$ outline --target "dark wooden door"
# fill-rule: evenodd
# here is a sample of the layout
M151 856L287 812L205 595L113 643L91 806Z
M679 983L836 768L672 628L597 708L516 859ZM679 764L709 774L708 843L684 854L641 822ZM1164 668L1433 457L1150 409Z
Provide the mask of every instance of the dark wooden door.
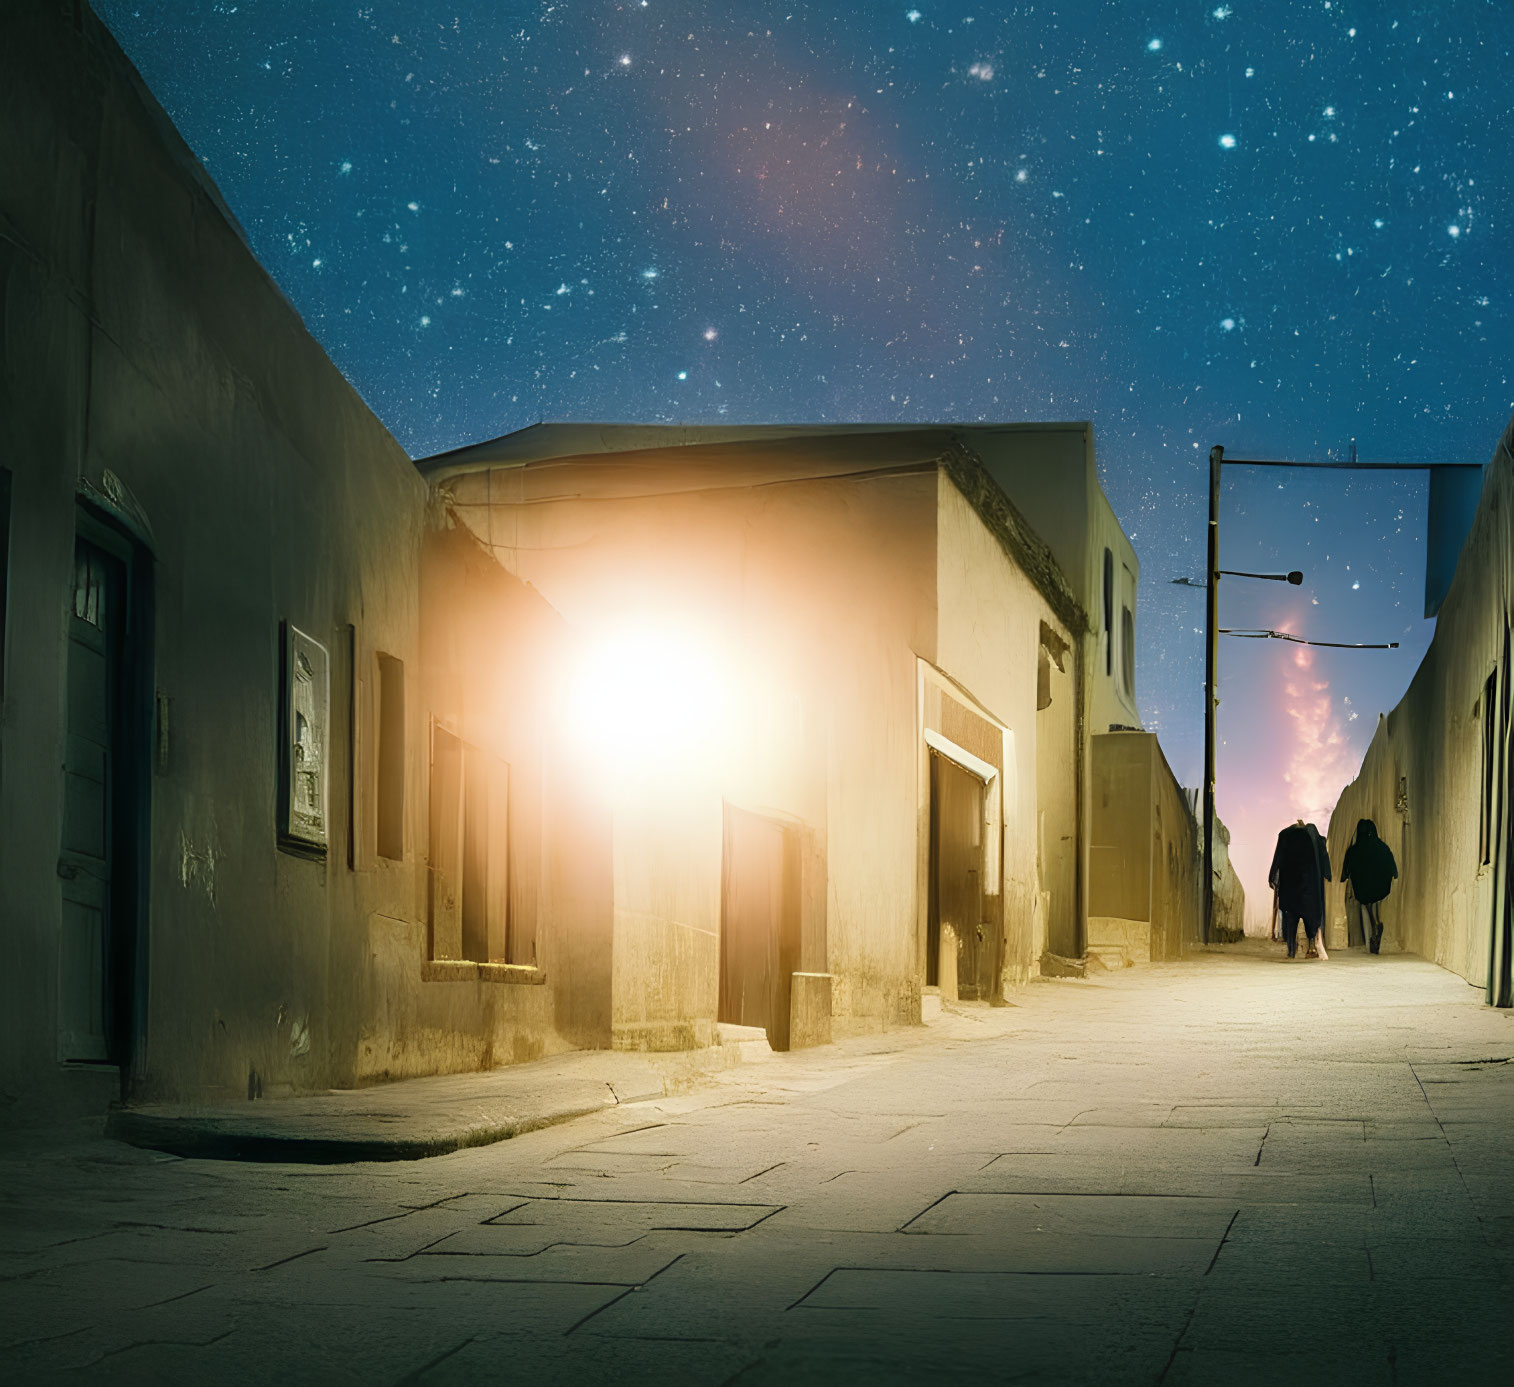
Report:
M774 1049L789 1048L791 974L798 965L798 906L796 849L791 829L764 816L726 806L718 1016L719 1021L764 1028Z
M119 560L82 538L76 542L73 591L69 620L63 822L58 871L63 891L59 962L59 1058L71 1061L109 1061L116 1058L112 1039L119 986L116 935L125 922L118 919L116 803L120 800L121 673L124 603L124 568Z
M984 919L981 877L984 823L983 783L955 763L933 751L930 757L931 780L930 915L928 926L928 981L935 981L931 969L943 925L950 924L958 940L957 971L958 995L966 1000L991 997L996 959L994 941Z

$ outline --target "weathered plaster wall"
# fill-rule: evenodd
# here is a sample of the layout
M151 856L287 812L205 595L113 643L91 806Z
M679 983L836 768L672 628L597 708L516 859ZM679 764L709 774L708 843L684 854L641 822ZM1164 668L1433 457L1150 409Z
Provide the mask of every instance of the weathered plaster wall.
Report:
M617 787L613 755L596 773L616 801L614 1031L617 1045L686 1045L707 1039L717 1003L722 800L800 825L805 839L803 969L832 974L836 1033L914 1022L919 1017L923 939L919 881L923 803L917 657L941 669L973 704L1013 731L1002 900L1007 931L1006 978L1020 981L1033 970L1037 887L1036 658L1045 622L1068 642L1072 634L949 479L934 466L904 460L897 471L750 485L761 447L679 448L666 475L651 452L620 462L553 464L554 470L497 469L454 476L443 485L458 515L489 543L502 564L541 591L591 645L617 630L651 625L682 635L713 655L734 694L719 751L677 771L639 772ZM1069 717L1054 751L1074 798L1077 724ZM673 491L701 461L711 477L739 476L742 484Z
M467 531L443 523L426 535L421 564L419 661L409 680L420 703L408 730L411 814L403 863L390 862L374 852L371 832L361 844L360 868L381 873L408 869L417 875L419 901L410 913L370 915L341 969L333 969L332 991L356 1026L354 1079L358 1082L523 1061L572 1046L609 1045L610 824L564 765L554 733L553 697L572 652L567 627L541 597L503 570ZM524 985L502 970L427 970L428 752L433 723L508 766L508 891L511 926L536 947L514 963L535 965L545 984ZM376 748L368 737L360 748L365 786L376 782ZM368 707L368 726L377 725L378 708Z
M1384 950L1417 952L1482 987L1487 981L1494 910L1506 908L1495 892L1507 867L1509 818L1508 724L1506 632L1514 610L1514 425L1510 423L1487 469L1480 504L1429 648L1404 698L1380 720L1357 778L1342 792L1330 821L1329 850L1336 873L1360 818L1371 818L1397 858L1400 876L1382 910ZM1495 845L1494 862L1482 864L1479 837L1485 719L1491 715L1503 773L1494 777ZM1329 943L1345 945L1347 926L1345 888L1337 880L1329 889ZM1490 711L1483 698L1485 680L1497 669L1499 697Z
M992 475L1051 550L1087 615L1089 626L1083 643L1089 734L1106 733L1111 725L1140 726L1140 719L1133 691L1126 690L1121 675L1120 606L1126 602L1134 615L1140 564L1097 480L1092 426L1086 423L1007 426L973 434L974 445ZM1107 547L1114 557L1115 599L1111 630L1104 628L1103 555Z
M1049 910L1076 916L1076 870L1042 873L1042 853L1072 867L1076 859L1077 841L1040 843L1041 814L1071 829L1079 799L1076 719L1037 717L1037 684L1043 624L1069 647L1073 636L949 478L942 472L938 485L940 511L936 571L938 614L935 664L1007 731L1003 772L1002 927L1004 932L1003 983L1022 983L1037 972L1041 950L1034 935L1041 890L1056 883ZM928 835L928 797L922 785L920 800L922 851ZM1074 681L1069 671L1061 688L1070 698ZM1065 657L1069 667L1076 656L1070 649ZM1042 746L1043 732L1053 740Z
M649 496L511 504L518 477L474 473L447 483L461 514L488 536L501 563L537 587L592 643L621 627L651 624L700 644L723 672L727 698L718 758L706 757L674 774L634 776L624 790L615 830L615 1043L674 1046L707 1039L715 1015L719 949L722 800L802 826L806 864L801 948L803 971L835 973L833 1004L837 1032L918 1019L915 884L916 651L934 654L935 470L863 478L832 479ZM617 793L613 763L600 768L609 795Z
M151 788L149 911L135 1078L143 1094L245 1093L254 1071L265 1092L485 1062L512 1057L520 1024L489 1019L503 996L462 1005L421 983L416 933L424 923L424 776L410 771L404 861L379 860L372 849L370 706L376 652L403 659L412 693L419 693L417 577L428 495L410 462L325 356L250 253L203 171L94 18L67 6L27 3L8 7L0 65L0 408L14 488L6 675L0 714L0 925L9 965L0 972L0 1085L23 1106L102 1104L116 1076L57 1064L60 827L68 609L78 491L116 496L152 547L156 626L151 681L170 714ZM281 852L274 841L281 620L317 637L331 652L330 850L324 862ZM577 891L581 866L556 849L540 880ZM419 696L409 699L408 745L419 747L427 719ZM538 1038L571 1032L546 1014L531 1021ZM344 794L356 784L354 843Z
M1202 937L1202 875L1201 842L1186 795L1177 784L1154 733L1103 733L1092 738L1093 831L1089 950L1131 963L1177 959Z

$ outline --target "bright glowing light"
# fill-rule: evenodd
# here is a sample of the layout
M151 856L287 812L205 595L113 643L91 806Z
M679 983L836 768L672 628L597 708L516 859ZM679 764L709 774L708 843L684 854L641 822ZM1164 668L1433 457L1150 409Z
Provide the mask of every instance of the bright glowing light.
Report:
M1157 52L1161 50L1163 46L1163 40L1159 37L1154 37L1148 42L1147 47L1148 51L1153 52Z
M1226 333L1234 330L1236 326L1236 322L1234 318L1227 317L1221 321L1220 326Z
M712 342L716 340L718 336L718 331L713 327L709 327L704 330L703 335L704 340L708 342Z
M686 381L688 377L688 372L685 370L677 372L677 379L680 381Z
M1236 147L1237 142L1236 137L1232 134L1226 133L1219 136L1219 143L1221 147L1228 150Z
M654 267L645 268L641 273L642 279L646 281L652 281L658 278L660 272Z
M710 644L672 622L630 621L589 642L575 668L564 702L565 730L610 771L674 771L708 764L729 721L729 691L721 664Z
M629 67L632 63L632 57L628 54L621 54L618 60L619 65L623 67Z
M984 82L993 81L996 69L992 62L980 61L971 65L968 70L970 76Z
M912 24L917 23L922 17L922 13L917 9L911 9L906 14L907 21Z
M1447 227L1448 234L1453 238L1458 238L1461 233L1461 228L1457 225L1453 224Z

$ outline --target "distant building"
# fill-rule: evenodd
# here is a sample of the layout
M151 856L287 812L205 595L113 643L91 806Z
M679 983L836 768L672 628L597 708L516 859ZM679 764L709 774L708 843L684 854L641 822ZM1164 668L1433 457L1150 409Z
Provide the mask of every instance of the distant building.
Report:
M1481 498L1438 618L1434 638L1402 701L1380 720L1357 777L1342 793L1330 820L1329 851L1337 870L1362 818L1370 818L1395 855L1400 875L1382 909L1385 950L1418 952L1483 988L1490 1005L1510 1006L1514 935L1509 874L1514 845L1514 761L1511 757L1511 623L1514 619L1514 424L1511 420L1483 474ZM1359 907L1338 880L1331 888L1328 919L1332 943L1358 942L1362 936Z

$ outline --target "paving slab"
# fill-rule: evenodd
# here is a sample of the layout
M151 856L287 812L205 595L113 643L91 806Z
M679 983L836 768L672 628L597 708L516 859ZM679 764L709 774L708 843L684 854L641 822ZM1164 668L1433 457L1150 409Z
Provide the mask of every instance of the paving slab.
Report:
M1308 968L1215 951L1184 962L1025 988L1006 1009L947 1004L931 1026L701 1072L628 1055L617 1099L591 1089L621 1057L561 1057L554 1065L400 1086L247 1108L288 1115L250 1135L387 1140L403 1121L434 1124L439 1140L513 1123L514 1139L410 1159L327 1164L183 1158L79 1133L49 1146L0 1132L0 1376L19 1382L373 1383L409 1387L515 1377L535 1383L727 1384L1013 1380L1018 1383L1404 1383L1503 1380L1514 1346L1507 1315L1514 1261L1514 1063L1514 1025L1458 979L1421 961L1340 954ZM563 1119L531 1126L533 1084Z

